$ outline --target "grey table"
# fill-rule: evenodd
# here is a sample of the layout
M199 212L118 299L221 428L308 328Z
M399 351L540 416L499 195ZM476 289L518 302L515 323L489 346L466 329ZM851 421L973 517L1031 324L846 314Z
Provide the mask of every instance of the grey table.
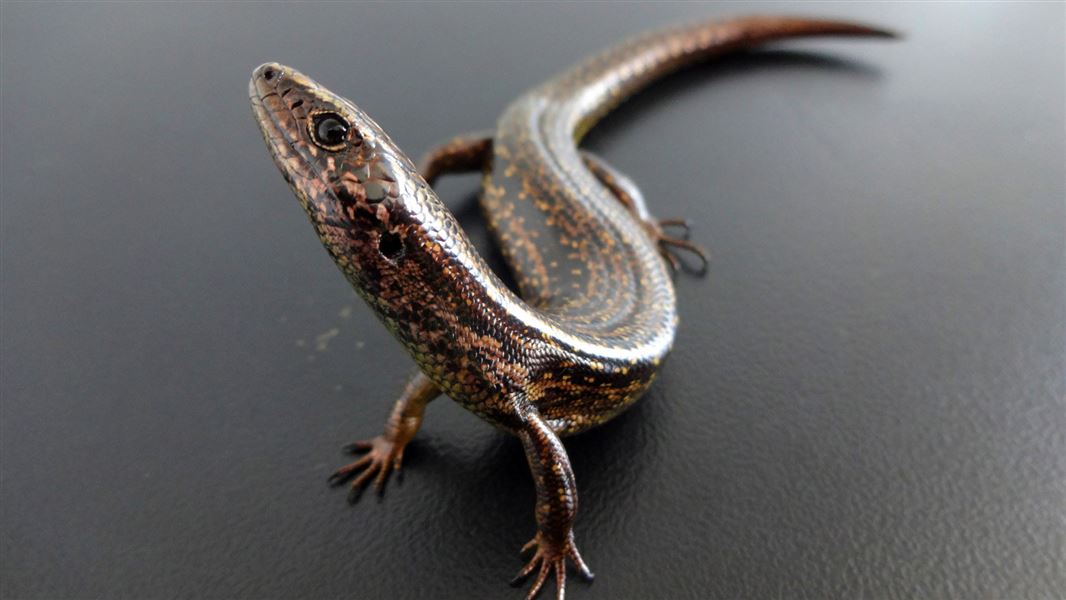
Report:
M520 598L505 582L521 566L516 550L532 534L532 486L519 445L446 400L435 403L408 458L403 483L352 508L324 480L344 459L340 445L377 432L412 363L341 279L266 153L246 105L246 81L254 65L271 59L291 64L359 103L413 156L456 132L488 128L511 98L591 52L648 27L745 9L737 5L177 5L4 3L0 17L2 115L2 367L0 589L4 598ZM1064 6L996 3L976 5L758 5L757 10L852 17L905 31L900 43L817 40L789 43L686 72L639 96L595 130L586 143L640 183L658 215L690 217L715 258L709 277L678 279L681 331L660 379L639 406L609 425L567 441L582 494L577 537L598 578L591 586L572 581L571 598L1054 598L1066 594L1066 295L1064 231ZM498 266L475 207L476 177L443 182L441 193Z

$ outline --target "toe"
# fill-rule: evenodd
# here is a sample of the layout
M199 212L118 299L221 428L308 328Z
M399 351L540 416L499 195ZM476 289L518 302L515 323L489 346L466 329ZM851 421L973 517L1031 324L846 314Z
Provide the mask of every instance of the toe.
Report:
M383 462L378 470L378 474L374 481L374 488L379 493L383 492L386 481L390 472L389 463Z
M362 440L347 445L343 447L343 451L352 454L357 454L361 452L370 451L373 447L373 442Z
M337 470L328 478L328 482L332 485L337 485L342 483L354 474L358 470L371 462L372 458L368 455Z
M510 583L512 586L516 586L523 580L531 574L541 561L541 557L539 553L526 564L512 580Z
M526 600L533 600L543 585L550 571L550 563L547 561L542 561L541 566L536 579L527 595Z
M519 556L523 556L527 554L527 553L538 545L538 541L536 537L528 541L520 550Z
M584 561L576 547L577 546L571 545L568 555L583 578L589 581L593 580L595 576Z
M352 483L352 488L357 488L362 489L374 474L379 470L379 466L376 462L372 462L369 467L362 471L356 479Z

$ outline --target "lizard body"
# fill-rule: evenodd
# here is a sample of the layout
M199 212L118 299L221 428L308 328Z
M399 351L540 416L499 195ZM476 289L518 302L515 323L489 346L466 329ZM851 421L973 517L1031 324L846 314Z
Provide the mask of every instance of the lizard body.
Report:
M248 87L254 112L271 154L308 215L322 242L351 284L410 353L421 369L398 400L383 435L348 447L365 455L333 475L334 483L354 476L351 499L373 478L380 488L391 469L399 468L405 446L420 426L425 405L443 392L485 420L521 439L536 485L536 535L526 547L536 552L518 578L537 572L530 598L553 573L562 597L567 558L587 577L592 577L573 541L578 492L561 437L601 424L634 403L649 386L673 342L678 320L670 268L678 263L666 250L699 248L666 235L631 182L598 159L577 149L581 137L609 110L647 84L685 66L731 51L778 39L812 35L889 36L885 31L847 23L781 18L755 17L682 26L638 36L587 60L518 98L504 113L492 134L461 136L429 153L419 170L362 109L292 69L272 62L257 68ZM483 172L481 204L493 235L517 281L520 293L511 292L486 264L430 186L440 174L471 170Z

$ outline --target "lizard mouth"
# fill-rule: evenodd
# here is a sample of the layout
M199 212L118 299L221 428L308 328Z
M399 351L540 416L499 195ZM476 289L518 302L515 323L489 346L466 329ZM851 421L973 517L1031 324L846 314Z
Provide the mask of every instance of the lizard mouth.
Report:
M249 98L256 121L265 142L279 169L290 179L291 159L297 156L291 142L299 139L299 118L294 112L292 106L286 102L283 96L291 92L292 87L280 89L282 81L286 80L291 69L275 63L266 63L255 69L248 85Z
M311 203L313 198L323 196L328 186L307 153L315 151L304 138L308 118L308 104L313 100L314 84L292 69L276 63L266 63L255 69L248 85L249 100L260 132L274 163L308 215L312 214Z

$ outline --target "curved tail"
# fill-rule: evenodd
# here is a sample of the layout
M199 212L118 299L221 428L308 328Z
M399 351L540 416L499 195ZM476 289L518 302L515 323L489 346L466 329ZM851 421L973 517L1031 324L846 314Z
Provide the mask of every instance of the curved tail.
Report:
M579 139L598 121L621 102L651 83L681 68L702 62L719 55L773 41L791 38L818 36L842 36L896 38L897 34L888 30L850 22L799 18L754 16L674 27L641 35L593 56L548 82L542 89L563 105L575 108L569 116L575 139Z

